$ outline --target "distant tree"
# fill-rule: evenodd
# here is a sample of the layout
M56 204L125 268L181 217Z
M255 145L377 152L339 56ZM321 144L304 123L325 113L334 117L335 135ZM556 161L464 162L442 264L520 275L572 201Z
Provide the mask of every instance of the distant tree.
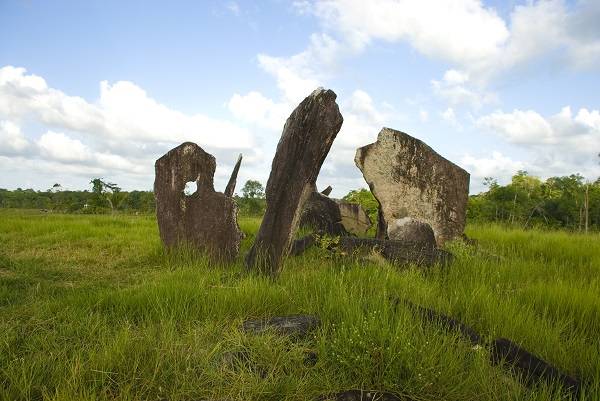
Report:
M94 207L102 207L103 203L109 206L112 214L122 204L127 195L127 194L121 192L121 188L114 183L106 182L99 178L95 178L90 181L92 188L92 202ZM104 199L107 202L103 202Z
M264 188L262 184L258 181L252 180L247 180L242 189L242 193L244 198L263 199L265 195Z
M243 187L242 192L243 196L237 198L238 205L242 214L257 216L263 214L266 208L265 193L264 187L260 182L253 180L247 180Z

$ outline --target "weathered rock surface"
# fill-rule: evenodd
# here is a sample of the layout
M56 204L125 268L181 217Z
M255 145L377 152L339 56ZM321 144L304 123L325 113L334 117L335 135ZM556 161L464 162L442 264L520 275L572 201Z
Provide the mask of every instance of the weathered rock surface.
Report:
M242 327L245 332L255 333L258 334L269 330L273 330L279 334L296 336L301 337L305 336L320 325L320 320L318 317L311 315L291 315L289 316L278 316L267 319L252 319L244 321Z
M387 231L389 239L416 243L421 244L425 247L436 247L435 235L430 225L410 217L405 217L400 219L395 220L388 224Z
M581 389L580 381L562 372L557 368L505 338L499 338L492 341L490 357L492 364L497 365L507 364L516 374L520 376L526 385L533 386L542 380L549 382L560 383L563 389L570 392L576 399Z
M342 200L337 200L341 216L343 227L349 232L356 235L364 235L366 231L373 225L369 217L361 205L352 203Z
M227 261L233 259L238 253L242 234L237 223L237 207L233 198L214 190L213 179L216 166L215 158L195 143L186 142L170 151L156 161L154 189L158 224L161 239L165 246L170 247L186 243L209 253L212 257ZM187 182L197 182L197 191L189 196L183 192Z
M315 186L313 191L305 203L302 212L300 223L300 227L309 227L322 233L326 233L332 235L364 235L367 230L371 227L371 222L365 211L360 205L347 202L343 200L333 199L328 197L332 190L332 186L328 186L325 190L318 192Z
M300 220L300 226L312 229L332 235L348 235L342 223L342 217L338 203L334 200L319 192L313 191L304 204Z
M445 266L450 264L453 259L453 255L449 252L435 248L424 247L420 244L400 241L374 239L370 238L340 237L337 244L332 246L330 250L345 255L356 257L364 257L376 253L380 254L388 261L397 266L404 266L408 264L412 264L424 267L428 267L438 264ZM291 248L291 255L298 256L316 243L315 235L319 235L320 233L307 235L294 241Z
M237 180L237 178L241 164L242 160L242 154L239 154L238 158L231 175L225 190L224 194L229 197L233 197Z
M387 223L405 217L411 217L427 223L432 227L438 245L461 235L464 230L469 187L469 173L441 156L423 142L402 132L383 127L376 142L358 149L354 161L361 171L370 188L380 205L383 220L378 228L378 238L385 234Z
M321 194L326 195L324 196L329 196L332 191L332 187L330 186L326 187L322 192L321 190Z
M395 265L402 266L409 264L425 267L429 267L436 264L440 264L445 266L451 263L453 256L451 253L437 248L424 247L420 244L401 241L384 240L369 238L341 237L338 246L338 250L349 255L363 256L368 255L374 252L380 253L386 260Z
M333 91L319 88L301 102L287 120L272 163L271 171L266 188L266 211L255 241L246 259L246 267L253 269L276 276L280 270L283 259L288 252L294 233L298 226L303 205L310 195L314 186L321 167L342 124L343 120L336 102L336 95Z
M408 307L412 312L418 314L425 320L433 323L437 323L448 330L455 331L461 335L465 339L469 341L473 345L480 345L484 343L480 335L471 327L451 317L428 308L417 305L407 300L401 300L396 297L393 301L395 306L401 303Z

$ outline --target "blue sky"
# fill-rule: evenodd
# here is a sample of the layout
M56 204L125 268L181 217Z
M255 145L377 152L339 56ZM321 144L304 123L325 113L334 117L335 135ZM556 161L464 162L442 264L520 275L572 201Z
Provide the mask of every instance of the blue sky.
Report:
M129 189L151 189L154 160L183 141L192 140L217 157L216 190L223 189L238 152L245 155L239 182L255 178L265 183L284 121L296 105L318 85L335 90L345 122L319 177L319 186L333 185L335 197L366 185L352 159L357 147L373 142L383 125L402 130L429 143L434 149L471 173L471 192L481 191L483 177L492 176L506 183L519 168L541 177L579 173L593 181L600 175L600 27L600 4L597 0L563 1L391 0L239 1L165 2L0 0L0 187L47 189L57 182L70 189L88 188L91 177L102 177Z

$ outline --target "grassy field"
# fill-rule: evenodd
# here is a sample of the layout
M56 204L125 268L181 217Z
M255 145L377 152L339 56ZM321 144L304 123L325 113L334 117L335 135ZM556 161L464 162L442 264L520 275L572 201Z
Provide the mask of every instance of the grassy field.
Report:
M154 218L137 216L94 216L56 215L0 209L0 400L312 400L325 393L356 388L387 391L416 400L560 400L557 387L542 385L530 392L499 368L490 365L486 348L475 349L459 337L415 316L403 305L394 310L388 298L398 296L454 316L478 330L485 338L507 337L569 373L588 382L583 399L600 400L600 236L552 232L509 230L493 226L469 226L468 234L479 241L479 249L452 243L456 261L448 269L438 267L425 274L414 267L400 270L386 264L349 261L317 248L287 261L283 273L276 283L244 272L241 255L234 265L216 266L190 251L163 252ZM245 318L298 313L318 314L324 324L309 338L297 341L271 333L257 336L242 333L239 327ZM249 247L260 221L246 218L239 223L247 234L242 255ZM307 350L318 353L317 365L307 367L303 362ZM228 356L246 354L248 360L237 360Z

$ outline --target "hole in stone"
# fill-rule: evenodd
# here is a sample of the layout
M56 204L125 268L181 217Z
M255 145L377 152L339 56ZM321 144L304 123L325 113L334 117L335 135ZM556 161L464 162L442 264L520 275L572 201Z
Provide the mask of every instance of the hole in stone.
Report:
M186 196L190 196L197 192L198 188L196 181L188 181L190 182L186 182L183 192Z

